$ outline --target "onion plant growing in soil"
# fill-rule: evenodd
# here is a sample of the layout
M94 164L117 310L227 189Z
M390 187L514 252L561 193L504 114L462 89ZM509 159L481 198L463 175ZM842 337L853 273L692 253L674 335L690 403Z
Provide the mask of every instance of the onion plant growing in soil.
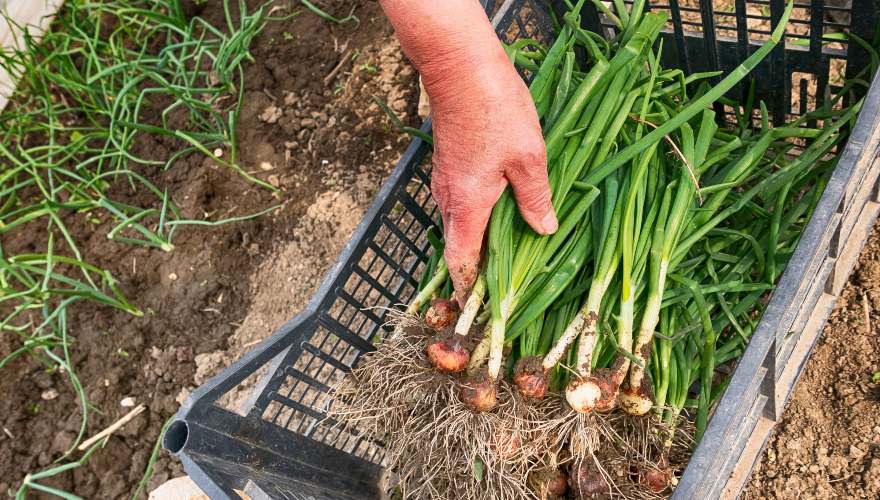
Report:
M50 370L65 373L80 401L82 421L78 435L65 457L72 454L85 433L90 405L71 362L68 311L79 300L92 300L139 316L142 312L122 294L113 275L93 264L96 256L84 254L71 226L87 224L116 242L172 251L176 228L189 224L219 224L253 215L220 220L187 220L161 185L162 172L174 168L177 161L192 154L203 155L268 189L275 189L237 165L236 128L244 86L242 65L249 60L248 45L270 19L267 5L250 13L242 3L224 2L226 25L216 27L199 17L187 18L178 0L163 0L147 2L67 2L60 10L51 28L39 41L26 34L20 46L9 46L0 53L0 64L19 84L0 118L0 308L0 333L14 337L16 347L0 360L0 370L20 356L29 355ZM162 162L139 157L133 146L142 135L170 138L175 145ZM27 249L15 244L25 232L43 235L38 249ZM121 200L120 191L138 194L145 203L137 206ZM42 489L33 474L18 493L23 496L29 488ZM219 147L223 158L213 153Z
M822 193L861 106L860 98L875 68L869 68L827 98L818 109L774 128L765 107L751 92L745 104L725 98L781 42L792 7L790 2L768 40L730 73L685 73L660 66L663 47L657 36L667 20L664 13L644 12L643 1L606 10L619 29L609 41L580 27L581 1L561 18L556 40L547 48L527 39L506 47L512 61L531 73L530 90L543 125L552 198L560 223L555 235L539 236L520 218L510 191L503 194L494 208L488 230L487 255L473 293L461 312L450 299L449 277L441 258L442 242L437 242L405 321L375 352L364 357L340 389L332 413L343 425L355 425L386 446L388 468L397 475L396 489L415 498L553 498L567 494L577 499L596 496L649 497L668 493L693 444L703 436L712 406L726 388L728 369L743 352L761 316L763 304L788 261ZM712 108L717 103L735 108L735 124L727 124ZM756 103L762 120L748 120Z

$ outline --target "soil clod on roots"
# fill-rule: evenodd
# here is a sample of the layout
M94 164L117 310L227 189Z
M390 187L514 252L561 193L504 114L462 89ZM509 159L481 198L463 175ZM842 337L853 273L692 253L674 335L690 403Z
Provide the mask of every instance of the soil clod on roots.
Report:
M498 396L497 393L496 381L490 377L486 368L483 368L473 376L461 383L460 394L460 399L462 403L470 409L476 412L488 412L495 408Z
M547 395L549 384L548 378L542 366L542 359L537 356L530 356L519 359L516 364L514 371L513 380L519 391L525 397L535 399L542 399Z
M457 304L453 299L433 299L425 314L425 323L432 331L439 332L449 327L454 326L458 316L458 308Z
M546 467L532 472L529 477L529 484L532 490L537 497L542 500L549 500L559 498L564 496L568 490L568 478L558 467Z

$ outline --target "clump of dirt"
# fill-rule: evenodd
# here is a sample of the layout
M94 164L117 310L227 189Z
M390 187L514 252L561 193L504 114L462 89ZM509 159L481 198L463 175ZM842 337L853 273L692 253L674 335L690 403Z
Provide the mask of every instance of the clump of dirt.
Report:
M880 498L880 380L880 339L877 328L880 323L880 223L878 223L861 254L859 262L841 296L793 394L782 421L775 430L744 494L744 498Z
M330 0L319 2L324 10L343 17L353 9L362 22L337 25L321 20L292 0L277 1L277 15L302 10L290 20L270 22L250 48L255 61L247 67L238 141L241 168L279 188L277 195L255 186L197 153L178 161L168 172L140 169L156 186L165 187L187 217L218 219L251 213L276 205L280 208L260 218L216 227L184 227L177 233L173 252L133 247L107 240L105 228L74 221L78 214L68 215L84 254L112 273L129 299L145 312L141 319L85 301L75 306L70 319L73 362L91 403L100 411L91 413L87 435L94 435L131 409L120 402L146 403L148 410L127 424L82 467L42 482L87 498L129 498L141 477L163 423L177 410L181 396L238 357L293 316L306 304L410 138L393 129L390 121L372 100L374 95L390 104L407 125L417 126L418 78L403 57L377 2ZM25 474L49 467L74 441L81 416L66 375L48 372L23 356L3 369L0 385L0 495L17 488ZM135 151L145 158L162 160L179 145L144 136ZM186 11L222 26L222 4L184 1ZM178 463L162 453L148 490L183 471ZM116 200L146 203L148 199L121 186ZM8 336L0 336L0 358L12 351L14 345ZM247 0L251 10L264 0Z
M297 223L291 240L277 244L257 266L249 282L252 300L250 309L230 337L228 348L200 354L194 357L196 368L193 383L198 386L267 337L277 328L292 317L293 312L303 309L320 283L326 270L336 259L358 223L365 208L345 192L327 191L319 196ZM251 387L245 384L236 387L233 393L224 396L228 408L240 408ZM186 387L177 397L178 402L183 402L193 387ZM373 184L355 187L355 193Z

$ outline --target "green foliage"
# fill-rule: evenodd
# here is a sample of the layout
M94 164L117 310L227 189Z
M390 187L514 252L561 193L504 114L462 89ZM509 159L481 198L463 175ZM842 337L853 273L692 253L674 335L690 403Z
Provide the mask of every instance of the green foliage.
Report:
M179 0L107 1L70 0L61 8L51 29L39 41L27 34L19 45L0 50L0 66L14 76L19 86L0 116L0 305L6 315L0 319L0 334L16 337L12 352L0 359L0 369L24 354L67 376L80 402L82 421L78 437L62 459L70 455L83 437L90 407L71 362L68 309L83 298L139 316L143 313L124 297L114 276L94 264L96 256L85 254L74 228L83 224L117 242L172 251L176 228L189 224L213 225L250 217L236 217L222 221L186 220L157 180L187 154L202 154L268 190L276 189L246 172L237 164L236 131L244 87L243 64L250 60L249 46L269 20L267 4L249 13L243 1L224 1L225 25L215 27L200 17L186 18ZM143 155L137 145L151 140L174 145L163 159ZM120 199L116 192L140 193L141 206ZM34 473L22 486L60 495L34 482L40 476ZM221 160L212 153L217 147L226 152ZM37 248L23 248L22 241L33 243ZM38 414L38 405L27 410Z

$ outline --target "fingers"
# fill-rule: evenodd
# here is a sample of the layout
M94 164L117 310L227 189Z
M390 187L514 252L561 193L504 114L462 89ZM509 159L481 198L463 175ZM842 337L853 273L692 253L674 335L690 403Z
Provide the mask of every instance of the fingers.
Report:
M506 181L501 174L478 177L468 175L448 176L438 169L432 177L432 192L440 207L443 220L445 245L444 255L455 290L455 296L462 308L478 275L483 239L492 209L506 185Z
M558 223L553 206L547 172L546 156L542 146L540 154L524 154L511 167L507 169L506 176L512 187L519 210L526 222L539 234L553 234L558 228Z

